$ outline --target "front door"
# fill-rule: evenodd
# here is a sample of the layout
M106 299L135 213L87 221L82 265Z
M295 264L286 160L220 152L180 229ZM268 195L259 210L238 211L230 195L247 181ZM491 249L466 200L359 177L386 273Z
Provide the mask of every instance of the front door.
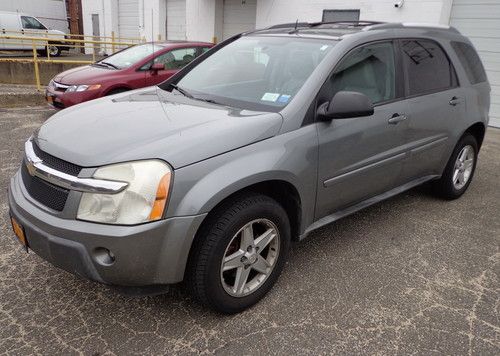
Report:
M35 17L21 15L21 22L23 30L24 37L28 37L35 38L39 37L42 40L37 40L27 39L23 41L23 48L27 50L32 50L34 43L37 49L45 48L48 42L49 36L47 35L48 31L46 27L39 21Z
M341 119L317 123L319 142L319 158L316 220L337 211L389 190L394 187L399 177L406 152L402 135L401 124L405 119L408 110L406 102L397 100L402 95L400 86L395 84L399 82L394 46L391 41L368 44L352 50L335 69L334 73L321 90L318 100L318 105L324 99L333 97L335 93L342 90L360 92L368 96L375 105L373 116L348 119Z
M169 78L195 58L197 54L197 48L193 47L194 48L183 48L175 49L159 55L153 60L153 63L160 63L164 65L164 70L155 71L149 70L146 75L146 86L151 86L159 84Z

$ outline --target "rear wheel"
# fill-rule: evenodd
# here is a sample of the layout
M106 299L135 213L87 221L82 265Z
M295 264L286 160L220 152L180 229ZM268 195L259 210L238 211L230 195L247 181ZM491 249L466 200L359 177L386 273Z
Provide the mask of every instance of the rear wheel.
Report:
M47 52L49 53L51 57L58 57L60 56L62 51L60 47L59 47L54 44L49 44L44 50L40 50L39 53L42 56L47 56Z
M447 199L455 199L464 194L471 182L475 171L477 161L478 149L477 141L474 136L470 134L465 134L460 140L456 146L449 160L441 178L433 183L433 189L437 196Z
M219 312L231 314L239 312L258 302L273 286L280 274L286 260L290 244L290 226L286 212L276 201L264 195L249 195L231 201L225 204L212 215L198 237L191 254L187 274L187 282L193 296L201 303Z

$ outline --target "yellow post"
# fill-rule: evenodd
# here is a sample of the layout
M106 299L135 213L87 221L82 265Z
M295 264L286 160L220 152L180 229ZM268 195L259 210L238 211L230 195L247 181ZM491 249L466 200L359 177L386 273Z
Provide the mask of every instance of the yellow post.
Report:
M217 37L214 36L212 39L212 43L217 44Z
M32 41L33 57L34 61L34 65L35 79L37 87L37 90L41 90L40 80L39 73L38 63L37 56L37 51L36 47L35 42L33 39Z
M112 53L115 53L115 33L113 30L111 33L112 49Z
M46 51L47 55L47 59L50 60L50 55L49 42L47 41Z
M161 39L161 34L158 34L158 40L159 42L163 39Z

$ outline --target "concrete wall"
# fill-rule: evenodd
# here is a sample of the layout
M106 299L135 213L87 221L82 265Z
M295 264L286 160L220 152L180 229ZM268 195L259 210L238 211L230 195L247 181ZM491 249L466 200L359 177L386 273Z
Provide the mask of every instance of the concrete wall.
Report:
M36 17L40 19L47 27L65 32L69 32L65 3L65 0L0 0L0 11L16 11L23 12Z
M11 62L5 62L0 64L0 83L5 84L27 84L31 85L35 84L34 67L33 63ZM58 63L39 63L40 81L42 85L47 85L54 76L64 71L81 65Z
M323 9L360 9L360 19L365 20L383 21L402 22L424 22L448 24L452 0L406 0L401 8L394 7L396 0L276 0L272 1L266 0L258 0L257 9L256 27L260 28L279 23L295 22L296 20L309 22L320 21L322 20Z

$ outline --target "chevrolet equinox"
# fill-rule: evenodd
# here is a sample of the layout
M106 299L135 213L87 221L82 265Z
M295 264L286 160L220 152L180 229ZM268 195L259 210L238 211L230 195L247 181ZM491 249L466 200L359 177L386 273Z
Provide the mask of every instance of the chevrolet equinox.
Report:
M303 239L312 231L377 202L429 181L437 195L449 200L460 197L471 183L488 121L490 87L480 60L470 41L453 28L412 24L356 22L285 24L237 35L210 49L160 85L93 100L56 113L27 140L22 166L10 182L9 202L12 225L19 242L59 268L118 288L141 287L155 288L183 281L196 299L204 305L223 313L237 313L259 301L274 285L283 268L292 241Z

